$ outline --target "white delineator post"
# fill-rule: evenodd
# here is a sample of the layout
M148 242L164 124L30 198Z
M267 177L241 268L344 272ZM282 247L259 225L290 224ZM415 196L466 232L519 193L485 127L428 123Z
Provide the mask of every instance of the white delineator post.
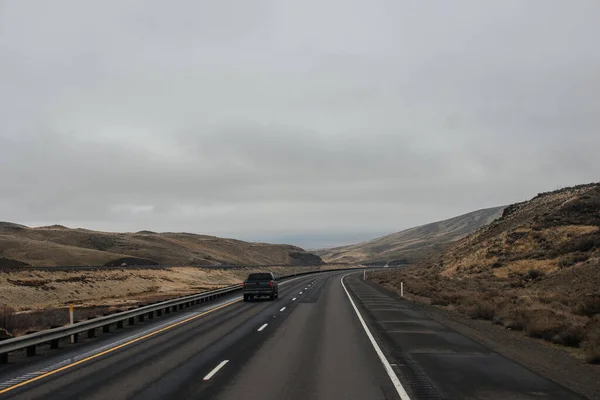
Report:
M74 323L74 317L73 306L71 303L69 306L69 317L70 325L73 325ZM72 344L75 342L74 337L74 335L71 335L70 338L70 343Z
M403 282L401 282L401 297L404 297L404 293Z
M367 269L363 270L363 281L366 281L366 270Z

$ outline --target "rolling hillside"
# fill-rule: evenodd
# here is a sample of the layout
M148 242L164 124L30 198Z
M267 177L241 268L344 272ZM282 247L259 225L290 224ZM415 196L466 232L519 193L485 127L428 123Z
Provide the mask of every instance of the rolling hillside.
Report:
M485 273L491 273L498 278L526 272L531 269L550 274L579 263L600 256L600 184L588 184L540 194L531 200L509 206L504 211L502 217L483 229L459 241L445 253L442 259L445 275L475 275Z
M37 266L118 265L124 262L128 264L148 265L157 264L180 265L199 264L203 265L226 264L241 264L246 265L269 264L294 265L321 264L320 258L295 246L244 242L238 240L186 233L157 233L146 231L134 233L110 233L79 229L70 229L59 225L44 227L32 228L8 222L0 222L0 266L17 266L23 263Z
M429 256L439 254L451 243L465 236L490 223L495 219L501 216L504 207L496 207L476 211L446 220L432 223L395 233L369 241L357 244L316 251L326 262L361 262L365 263L382 262L389 262L393 264L402 264L418 262Z
M573 349L578 357L585 357L589 363L600 363L600 183L577 186L540 194L530 200L506 207L501 218L456 242L439 257L422 264L383 274L375 280L397 291L403 281L407 292L418 300L455 310L474 319L493 320L496 325Z

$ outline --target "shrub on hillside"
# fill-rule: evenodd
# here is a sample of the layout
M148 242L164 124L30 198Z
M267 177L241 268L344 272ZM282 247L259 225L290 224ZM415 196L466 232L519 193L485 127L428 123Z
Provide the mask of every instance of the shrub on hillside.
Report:
M600 295L590 295L584 297L581 301L575 308L573 311L577 314L586 316L591 317L597 314L600 314Z
M540 338L550 341L561 329L563 322L561 318L553 312L548 310L536 310L525 313L524 317L525 321L525 331L529 337Z
M449 302L448 298L440 296L434 296L431 300L431 305L446 306L450 305L450 300Z
M492 303L485 301L478 301L480 302L463 305L460 308L461 311L469 317L473 319L492 320L496 314L496 307Z
M511 320L504 320L503 323L506 329L510 330L519 331L523 331L525 328L525 321L521 319L515 319Z
M585 336L585 329L580 326L574 326L565 320L565 316L556 314L548 310L538 310L532 312L529 319L525 323L525 331L529 337L540 338L558 344L571 347L579 347Z
M587 234L573 237L568 241L555 249L549 254L553 257L571 253L586 253L596 249L600 249L600 232L594 232Z
M587 362L593 364L600 364L600 332L598 332L598 329L595 329L593 334L589 335L585 342L584 342L582 346L585 352Z
M590 257L589 254L587 254L578 252L576 253L570 254L566 256L559 261L558 266L561 268L566 268L578 263L587 261Z
M530 269L527 273L526 278L530 280L534 280L542 276L543 274L543 272L537 269Z
M553 336L551 340L553 343L565 346L572 347L579 347L581 343L585 337L585 329L580 326L562 326L558 333Z

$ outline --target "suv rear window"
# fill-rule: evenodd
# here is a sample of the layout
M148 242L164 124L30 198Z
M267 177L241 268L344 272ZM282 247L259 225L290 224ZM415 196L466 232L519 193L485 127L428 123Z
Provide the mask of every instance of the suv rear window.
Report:
M250 281L269 281L273 279L273 277L271 273L253 273L249 275L247 280Z

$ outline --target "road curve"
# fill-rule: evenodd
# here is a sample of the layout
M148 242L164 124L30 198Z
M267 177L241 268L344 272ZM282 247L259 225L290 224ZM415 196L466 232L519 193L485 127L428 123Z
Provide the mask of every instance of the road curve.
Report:
M362 282L354 274L345 279L346 289L340 279L348 273L330 272L295 279L281 284L279 300L244 303L237 297L223 299L219 304L149 326L109 334L88 346L80 346L61 354L48 355L0 370L0 398L19 399L197 399L416 399L463 398L463 391L472 398L503 399L507 398L574 399L579 398L565 389L530 372L506 359L496 359L495 379L481 372L485 365L470 364L467 358L460 359L423 353L418 340L399 342L381 329L386 320L406 321L406 327L394 330L405 332L415 326L414 319L426 325L431 325L415 312ZM466 377L457 380L445 366L431 363L439 359L459 366ZM466 349L465 338L457 338L458 333L442 330L438 339L448 337ZM108 350L87 360L82 354L93 351L92 347ZM406 357L415 345L418 364ZM67 360L61 364L63 369L51 369L59 356ZM400 379L400 389L390 377L390 371ZM38 375L40 370L53 370L50 375ZM20 382L18 387L5 385L7 381ZM527 372L515 384L514 379L523 371ZM373 340L381 346L381 354L377 353ZM474 378L466 388L469 373ZM490 353L478 348L479 355ZM367 330L372 331L373 339L368 338ZM388 361L388 371L382 358Z

